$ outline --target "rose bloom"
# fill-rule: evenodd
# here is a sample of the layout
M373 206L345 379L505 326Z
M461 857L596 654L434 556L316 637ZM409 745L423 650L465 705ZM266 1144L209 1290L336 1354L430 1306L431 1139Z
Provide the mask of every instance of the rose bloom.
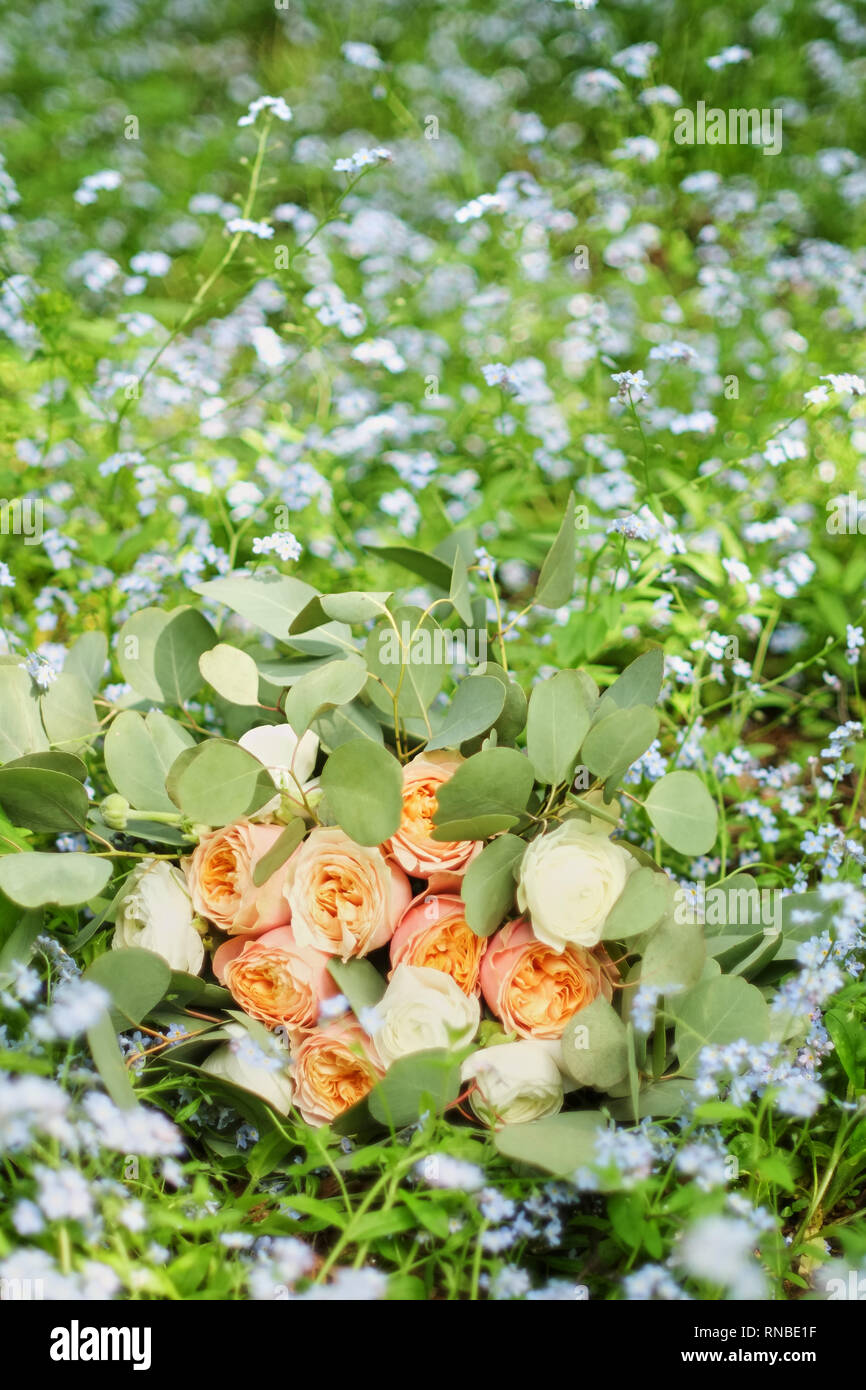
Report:
M373 1041L378 1055L386 1067L401 1057L418 1051L465 1046L473 1039L480 1023L480 1005L475 997L464 994L452 977L441 970L427 967L398 964L383 997L371 1012L377 1019Z
M559 952L573 945L591 948L601 940L608 915L622 893L627 878L636 866L636 860L621 846L577 820L565 821L553 831L540 835L530 843L521 862L516 901L521 911L528 911L535 936Z
M239 740L240 745L265 765L281 795L277 795L256 813L260 817L269 815L278 810L284 797L296 814L303 816L306 810L300 795L312 786L311 778L319 748L319 738L309 730L299 739L289 724L257 726L247 731Z
M416 755L403 769L403 805L400 828L382 848L387 850L404 870L412 876L428 880L430 889L435 892L457 889L469 863L481 851L481 841L440 842L431 838L438 789L456 770L464 760L458 753L438 751Z
M246 1030L239 1024L228 1024L227 1029L232 1035L232 1040L214 1049L202 1063L202 1070L216 1077L230 1082L259 1096L280 1114L287 1114L293 1099L293 1084L287 1065L274 1064L252 1043Z
M275 928L252 940L234 939L223 944L215 953L213 967L215 975L231 992L235 1000L246 1013L272 1028L284 1026L293 1040L315 1027L322 1000L338 993L336 984L327 968L330 957L312 947L298 945L291 927Z
M229 935L253 935L289 923L291 915L283 890L284 869L279 870L258 887L253 884L253 871L258 860L272 847L284 828L279 825L257 824L245 819L204 836L186 863L188 882L195 910Z
M347 1017L320 1028L305 1037L293 1054L293 1073L295 1085L295 1102L306 1123L313 1125L328 1123L365 1097L383 1072L371 1046L369 1038L353 1018Z
M476 934L465 922L465 906L461 898L455 895L428 895L413 900L403 915L391 940L390 957L392 968L402 963L441 970L450 975L466 995L478 994L480 990L479 968L488 942Z
M524 1123L555 1114L560 1110L563 1102L563 1085L558 1066L544 1043L524 1040L492 1046L475 1052L462 1064L461 1075L464 1081L475 1080L476 1086L468 1098L473 1110L485 1123L498 1128L505 1124Z
M359 846L337 827L316 827L290 858L284 870L285 894L290 906L293 931L299 945L311 946L330 955L340 955L344 961L353 956L364 956L389 941L397 922L411 899L411 886L402 871L388 863L378 848Z
M122 897L117 904L112 948L141 947L162 956L173 969L198 974L204 961L204 947L201 937L193 924L193 910L185 878L178 868L161 860L144 859L126 881Z
M527 1038L553 1039L561 1037L568 1020L600 994L610 1002L613 995L613 982L619 974L602 946L591 950L571 945L562 952L537 939L527 920L519 919L506 925L490 939L480 970L481 988L487 1005L508 1030Z

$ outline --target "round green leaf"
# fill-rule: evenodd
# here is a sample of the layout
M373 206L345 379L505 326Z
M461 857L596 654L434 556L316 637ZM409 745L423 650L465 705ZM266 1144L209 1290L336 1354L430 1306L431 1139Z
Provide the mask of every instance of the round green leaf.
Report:
M249 654L229 644L219 643L199 656L199 670L205 681L225 700L241 706L256 706L259 702L259 673L255 662Z
M516 822L526 807L534 782L533 770L528 758L514 749L494 748L475 754L460 765L452 776L439 787L433 839L478 838L497 832L489 827L489 819L498 822L502 817L508 824L498 824L498 829L507 829ZM485 828L472 833L474 823ZM454 825L460 826L460 834L454 832Z
M510 1160L529 1164L561 1177L570 1177L578 1168L593 1165L596 1161L596 1140L606 1126L602 1113L596 1110L561 1113L528 1123L507 1125L494 1133L493 1140L498 1151Z
M50 832L82 831L86 824L89 804L87 794L81 782L77 778L66 773L32 766L0 767L0 805L13 824L37 831Z
M301 677L292 686L285 700L284 709L286 720L299 737L308 729L312 721L322 711L349 703L361 692L367 680L367 668L361 657L351 654L343 658L338 658Z
M644 804L652 824L669 846L678 852L689 855L700 855L709 852L716 840L718 821L717 808L704 783L695 773L687 771L675 771L665 775L654 784Z
M641 984L647 984L667 992L668 988L690 989L700 981L706 955L706 944L700 923L678 923L673 915L666 915L654 930L644 950L640 978Z
M659 721L657 714L647 706L638 705L628 709L615 710L592 727L583 742L581 753L582 760L592 773L606 781L616 782L646 750L658 735Z
M557 785L570 779L582 743L590 725L590 713L586 702L583 683L577 671L565 670L534 686L529 702L527 726L527 750L538 780L544 784Z
M0 708L2 715L0 722L0 762L4 763L29 753L47 750L49 745L41 720L39 703L32 693L32 681L27 671L17 665L0 665Z
M516 873L526 848L525 841L508 834L502 834L488 844L470 864L463 879L461 893L465 908L465 921L478 936L487 937L495 931L514 904Z
M171 984L171 969L162 956L141 948L131 947L106 952L95 960L84 973L83 979L99 984L112 997L112 1020L121 1029L140 1022L163 999Z
M386 982L378 971L369 960L357 957L343 961L338 957L333 957L328 962L328 970L356 1016L360 1016L363 1010L374 1007L381 1000L386 988Z
M706 1044L721 1045L743 1038L752 1043L764 1042L770 1037L770 1019L768 1005L759 990L739 977L721 975L702 982L683 996L673 996L668 1002L668 1012L676 1017L675 1046L681 1073L687 1076L696 1074L698 1053Z
M628 1070L628 1053L626 1029L618 1014L607 1000L600 996L578 1011L568 1023L562 1038L562 1056L563 1064L571 1077L581 1085L605 1089L624 1078Z
M45 730L52 745L74 754L88 747L99 730L99 723L90 688L81 676L64 670L43 695L40 703Z
M111 876L111 862L83 853L24 852L3 856L0 860L0 890L13 901L26 908L33 908L45 905L76 906L90 901L103 890Z
M402 770L396 758L385 748L366 739L343 743L332 752L323 769L321 783L326 795L329 811L337 823L357 844L371 846L380 844L399 828L402 811Z
M490 729L502 713L506 700L506 687L494 677L484 675L465 679L457 687L442 725L427 745L428 750L459 748L462 743L483 733Z
M459 1095L461 1087L460 1066L446 1050L432 1049L400 1058L392 1064L387 1073L375 1086L368 1097L369 1111L375 1119L392 1129L398 1129L417 1121L422 1113L429 1110L439 1113L448 1107Z
M166 789L173 803L193 822L213 826L222 826L252 814L273 798L275 791L273 780L266 768L249 752L229 740L211 739L182 751L172 765L166 780Z
M160 711L152 710L144 718L137 711L122 711L113 721L105 737L104 752L107 771L116 790L129 801L130 805L140 810L170 812L177 809L165 790L166 777L180 753L195 746L193 737L183 726Z
M605 940L624 941L649 931L658 923L672 902L673 886L667 875L645 866L635 870L629 875L621 895L608 915L603 932Z

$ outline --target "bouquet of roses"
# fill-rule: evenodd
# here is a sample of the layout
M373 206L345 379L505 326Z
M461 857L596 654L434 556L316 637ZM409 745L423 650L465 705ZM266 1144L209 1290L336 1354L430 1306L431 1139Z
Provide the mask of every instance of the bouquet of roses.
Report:
M0 891L23 915L15 931L33 939L49 905L88 904L93 916L74 941L79 949L113 920L112 949L96 954L85 975L105 992L108 1007L87 1032L95 1061L118 1103L136 1102L115 1035L136 1026L151 1031L156 1061L205 1073L236 1098L254 1092L278 1112L350 1133L409 1124L433 1107L492 1125L501 1151L567 1173L589 1154L603 1114L624 1118L676 1113L687 1097L697 1055L705 1043L784 1036L760 986L768 966L796 950L794 917L770 931L754 912L735 910L755 884L742 873L720 885L714 914L701 913L657 860L662 843L686 859L709 852L717 836L717 806L695 771L670 771L640 800L622 781L658 736L663 653L647 650L603 690L586 670L561 670L537 679L528 694L507 670L507 629L489 563L459 531L431 556L404 546L382 551L381 562L413 571L420 584L409 596L389 591L324 594L277 572L232 575L197 586L210 611L231 610L222 633L194 606L136 611L119 632L115 657L126 684L99 698L107 645L93 632L74 643L61 676L42 694L11 658L0 666L5 705L0 793L11 851L0 857ZM573 498L527 604L554 609L570 599L576 566ZM30 837L42 833L78 834L89 848L56 854L31 849ZM653 854L621 835L624 801L643 815ZM107 792L91 803L84 778L104 731L103 761L90 774Z

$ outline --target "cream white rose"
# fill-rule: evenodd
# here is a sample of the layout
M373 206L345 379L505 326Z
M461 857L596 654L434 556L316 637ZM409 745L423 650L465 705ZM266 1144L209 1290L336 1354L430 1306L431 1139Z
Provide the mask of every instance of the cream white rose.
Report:
M558 1113L563 1103L563 1084L559 1069L549 1049L542 1041L521 1040L492 1046L474 1053L463 1063L461 1074L464 1081L475 1080L476 1086L469 1098L473 1111L486 1123L497 1128L505 1124L524 1123Z
M293 1101L293 1085L288 1069L288 1055L283 1063L276 1054L272 1058L260 1049L241 1024L229 1024L227 1030L233 1034L232 1040L216 1048L202 1063L202 1070L216 1077L233 1083L259 1096L280 1114L287 1114Z
M204 958L204 949L201 937L193 925L194 911L184 875L178 868L162 860L146 859L130 875L123 895L116 907L115 932L112 941L112 948L140 947L149 950L163 957L173 969L196 974L201 970Z
M372 1013L373 1042L383 1065L387 1067L399 1058L422 1050L463 1046L472 1040L480 1023L480 1006L476 997L466 995L450 975L434 968L401 964L395 968L387 990Z
M627 878L637 864L634 858L622 847L606 837L583 827L578 820L567 820L554 830L538 837L530 843L521 865L517 894L519 908L529 914L537 938L560 952L569 946L594 947L602 938L607 917L622 893Z
M309 783L315 764L319 747L319 737L309 730L299 739L288 723L280 725L261 725L248 730L239 740L239 744L265 765L279 791L285 794L299 814L303 814L305 809L299 794L310 789ZM276 796L256 813L257 817L273 814L281 806L281 796Z

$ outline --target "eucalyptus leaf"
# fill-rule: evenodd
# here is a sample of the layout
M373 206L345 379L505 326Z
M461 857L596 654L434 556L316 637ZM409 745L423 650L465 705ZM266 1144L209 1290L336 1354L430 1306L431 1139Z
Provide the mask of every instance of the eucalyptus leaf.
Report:
M626 709L641 705L652 707L658 699L664 675L664 656L661 649L651 649L632 661L601 697L596 714L596 720L603 718L616 709Z
M444 591L449 592L451 578L451 563L447 564L436 556L409 546L385 546L383 547L366 547L370 553L397 564Z
M494 725L505 705L506 689L501 682L491 676L484 675L465 679L458 685L443 723L427 743L427 751L458 748L461 744L485 732Z
M446 1050L433 1049L398 1058L391 1066L384 1077L377 1082L367 1098L371 1115L381 1123L395 1130L416 1122L427 1110L440 1114L458 1097L461 1087L460 1066Z
M52 833L82 831L86 826L89 803L86 791L79 779L66 773L34 766L7 766L0 768L0 805L13 824L44 833Z
M112 1002L112 1021L119 1030L141 1023L144 1018L164 997L170 986L172 975L171 969L163 957L153 952L136 947L106 951L88 967L82 978L99 985L110 995Z
M556 537L542 565L535 591L535 603L548 608L558 608L568 603L573 596L576 566L575 499L573 491L569 496L564 517Z
M680 853L692 856L708 853L715 843L718 825L718 810L703 781L693 772L677 770L666 774L654 784L644 804L652 824L669 846Z
M461 894L465 907L465 920L476 935L488 938L497 928L514 905L516 875L526 847L525 841L506 833L495 838L472 860L462 880Z
M462 763L448 780L439 786L434 822L435 828L432 838L440 840L453 838L455 824L463 827L477 820L510 818L513 825L525 809L534 783L532 766L526 757L513 748L494 748L474 755ZM510 825L504 824L499 829L511 829ZM496 833L485 827L484 834ZM482 838L480 833L468 838Z
M402 811L402 770L396 758L385 748L365 739L343 743L332 752L322 771L321 783L330 813L349 837L359 844L369 846L379 845L399 828Z
M639 867L628 876L622 892L605 921L604 936L605 940L625 941L649 931L659 922L673 902L673 886L666 875L648 867Z
M0 857L0 890L15 903L30 909L47 905L76 906L89 902L103 891L111 876L111 862L82 852L55 853L27 851Z
M256 861L253 872L253 882L255 886L262 886L290 857L303 839L306 832L306 824L301 817L295 817L285 827L269 850Z
M590 712L586 703L583 685L577 672L564 670L542 681L534 687L529 701L527 727L527 750L538 780L543 784L556 785L570 780L579 751L590 725Z
M606 781L618 782L628 769L647 749L658 734L659 722L658 715L647 706L638 705L628 709L616 710L592 726L582 744L581 759L593 774Z
M108 660L108 639L102 631L91 630L83 633L73 642L64 661L63 672L79 676L93 695L100 689Z
M259 702L259 673L256 663L250 655L238 648L226 643L219 644L203 652L199 658L199 670L204 680L224 699L241 706L257 706Z
M751 1043L760 1043L768 1040L770 1033L769 1008L761 992L754 986L735 976L722 975L704 981L684 995L674 996L668 1003L668 1009L676 1019L675 1046L681 1074L688 1076L695 1075L700 1051L706 1045L720 1046L742 1038Z
M49 745L42 723L38 699L34 696L32 681L26 670L16 665L0 665L0 708L2 715L0 722L0 762L4 763L30 753L47 750Z
M473 615L470 596L468 570L466 561L461 550L457 547L454 554L449 591L449 597L458 615L464 623L471 627L473 623Z
M603 1115L597 1110L564 1112L528 1123L506 1125L494 1133L493 1141L500 1154L513 1161L528 1164L560 1177L571 1177L578 1168L593 1166L597 1162L596 1142L606 1127Z
M381 974L369 960L356 957L343 961L336 956L328 960L328 970L341 992L346 998L355 1016L360 1017L364 1010L375 1007L385 993L386 983Z
M568 1073L579 1085L605 1089L624 1078L628 1070L628 1053L626 1028L616 1011L604 997L600 995L570 1018L562 1037L562 1062Z
M166 779L166 790L174 805L194 823L212 826L222 826L253 814L274 797L274 784L270 773L255 757L237 744L225 739L209 739L181 752L172 764Z
M65 669L48 688L40 702L44 728L52 746L73 754L78 753L89 746L99 731L99 722L90 688L82 677Z
M97 1020L87 1031L87 1039L93 1059L108 1094L113 1102L121 1109L133 1109L138 1103L118 1044L114 1026L107 1011L103 1011Z
M145 717L135 711L127 710L120 713L112 722L105 737L104 752L107 772L115 788L136 809L154 812L170 812L177 809L165 789L166 777L180 753L195 746L194 738L180 723L158 710L151 710Z
M284 711L287 721L299 737L307 730L315 717L324 710L348 704L361 692L367 680L367 667L359 656L350 655L344 658L339 658L302 677L292 685L285 700Z

